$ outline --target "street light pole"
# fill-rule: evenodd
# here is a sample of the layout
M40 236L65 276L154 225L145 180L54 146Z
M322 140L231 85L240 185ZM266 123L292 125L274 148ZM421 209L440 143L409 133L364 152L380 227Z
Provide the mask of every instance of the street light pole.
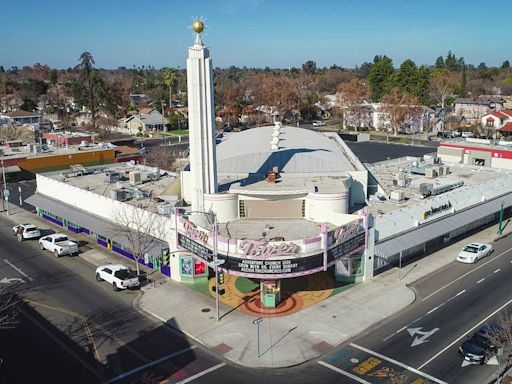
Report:
M216 290L215 288L216 296L216 320L218 321L220 320L219 297L219 286L218 271L217 248L217 238L218 228L216 215L214 216L213 233L213 257L215 268L215 284Z
M1 161L2 166L3 186L3 197L5 201L6 207L6 214L8 215L10 214L9 209L9 203L8 199L9 195L9 192L7 188L5 171L4 162L3 158Z

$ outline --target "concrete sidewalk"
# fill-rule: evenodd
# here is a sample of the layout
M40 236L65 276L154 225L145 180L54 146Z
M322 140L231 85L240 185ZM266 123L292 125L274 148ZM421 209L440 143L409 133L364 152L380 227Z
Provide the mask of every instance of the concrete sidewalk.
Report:
M235 363L250 367L272 368L293 366L321 356L345 341L405 308L415 300L415 294L407 285L453 262L458 251L466 244L473 241L490 242L496 238L497 224L476 234L472 235L404 268L400 272L395 268L379 275L369 282L359 284L310 307L284 317L264 318L259 325L259 354L258 350L257 325L253 325L254 317L221 304L221 321L215 321L215 301L201 293L184 285L165 279L157 272L158 281L142 288L143 294L138 303L141 309L177 329L198 342ZM121 261L126 264L126 259L94 245L79 256L95 265L107 264ZM19 222L31 222L44 228L59 228L29 212L15 208L9 219ZM90 242L91 238L84 235L71 236L78 239L82 236Z

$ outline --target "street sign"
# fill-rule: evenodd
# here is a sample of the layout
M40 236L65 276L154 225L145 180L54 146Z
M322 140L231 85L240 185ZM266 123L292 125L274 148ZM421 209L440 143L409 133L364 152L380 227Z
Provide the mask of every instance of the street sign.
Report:
M263 321L263 318L259 317L261 318L258 318L254 320L253 321L252 323L256 325L257 324L258 324Z

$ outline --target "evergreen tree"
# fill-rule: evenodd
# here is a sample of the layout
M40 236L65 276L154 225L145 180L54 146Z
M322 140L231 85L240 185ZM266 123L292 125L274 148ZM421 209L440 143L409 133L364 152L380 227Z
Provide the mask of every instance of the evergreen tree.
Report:
M417 86L418 80L418 69L415 63L411 60L407 58L400 66L398 70L394 72L392 77L390 81L391 87L396 87L400 90L406 92L410 94L414 94Z
M467 71L466 66L464 63L462 66L461 79L460 84L459 95L460 97L464 97L466 96L467 78Z
M415 87L412 91L411 94L417 97L422 104L427 106L430 102L430 97L429 93L430 85L430 77L431 73L430 69L425 66L420 66L417 71L417 81Z
M440 69L445 68L445 62L443 57L441 56L440 56L436 59L435 66L435 67Z
M504 69L510 68L510 62L507 60L505 60L502 65L501 68Z
M445 61L445 67L451 71L456 71L458 68L458 63L456 58L454 54L450 51L449 51L447 55Z
M392 61L389 57L385 56L380 57L376 56L377 61L375 61L370 70L369 77L369 83L371 91L373 101L377 102L389 91L390 87L390 79L394 71Z

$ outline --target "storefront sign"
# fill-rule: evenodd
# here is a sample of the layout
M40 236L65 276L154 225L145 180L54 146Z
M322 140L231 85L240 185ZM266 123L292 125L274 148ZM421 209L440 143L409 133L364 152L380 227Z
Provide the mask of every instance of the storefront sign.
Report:
M265 241L249 240L242 240L239 247L243 252L243 256L247 256L261 258L265 258L278 256L293 255L298 255L300 250L299 246L293 243L287 243L269 244Z
M181 275L190 276L194 275L193 274L193 264L194 262L192 256L181 256Z
M205 244L208 242L208 233L198 229L197 228L194 224L188 221L184 221L183 228L184 226L186 236L191 239L194 240L199 241Z
M445 204L441 205L437 207L431 207L428 211L424 211L422 214L423 221L435 215L446 211L451 209L452 205L450 201L449 201Z
M362 227L362 219L343 225L335 229L333 233L334 240L336 244L340 244L346 240L352 237L356 234L361 231Z
M196 242L184 235L178 232L178 245L210 263L213 259L213 255L211 251L206 247Z
M324 252L322 251L314 255L299 257L298 252L294 253L295 257L275 260L269 259L262 256L252 255L249 250L245 255L253 258L245 258L230 256L218 253L217 258L225 261L221 269L233 274L238 275L259 277L263 276L281 278L308 274L308 271L317 271L322 269L324 265ZM363 232L329 249L327 253L327 265L331 265L340 258L356 252L363 252L365 243L365 233ZM199 257L209 263L213 262L213 255L211 250L195 241L187 237L184 234L178 233L178 245ZM273 247L269 250L264 247L261 254L267 254L273 250ZM289 247L291 243L285 245ZM276 256L276 253L270 256ZM291 249L295 250L295 248L286 248Z

